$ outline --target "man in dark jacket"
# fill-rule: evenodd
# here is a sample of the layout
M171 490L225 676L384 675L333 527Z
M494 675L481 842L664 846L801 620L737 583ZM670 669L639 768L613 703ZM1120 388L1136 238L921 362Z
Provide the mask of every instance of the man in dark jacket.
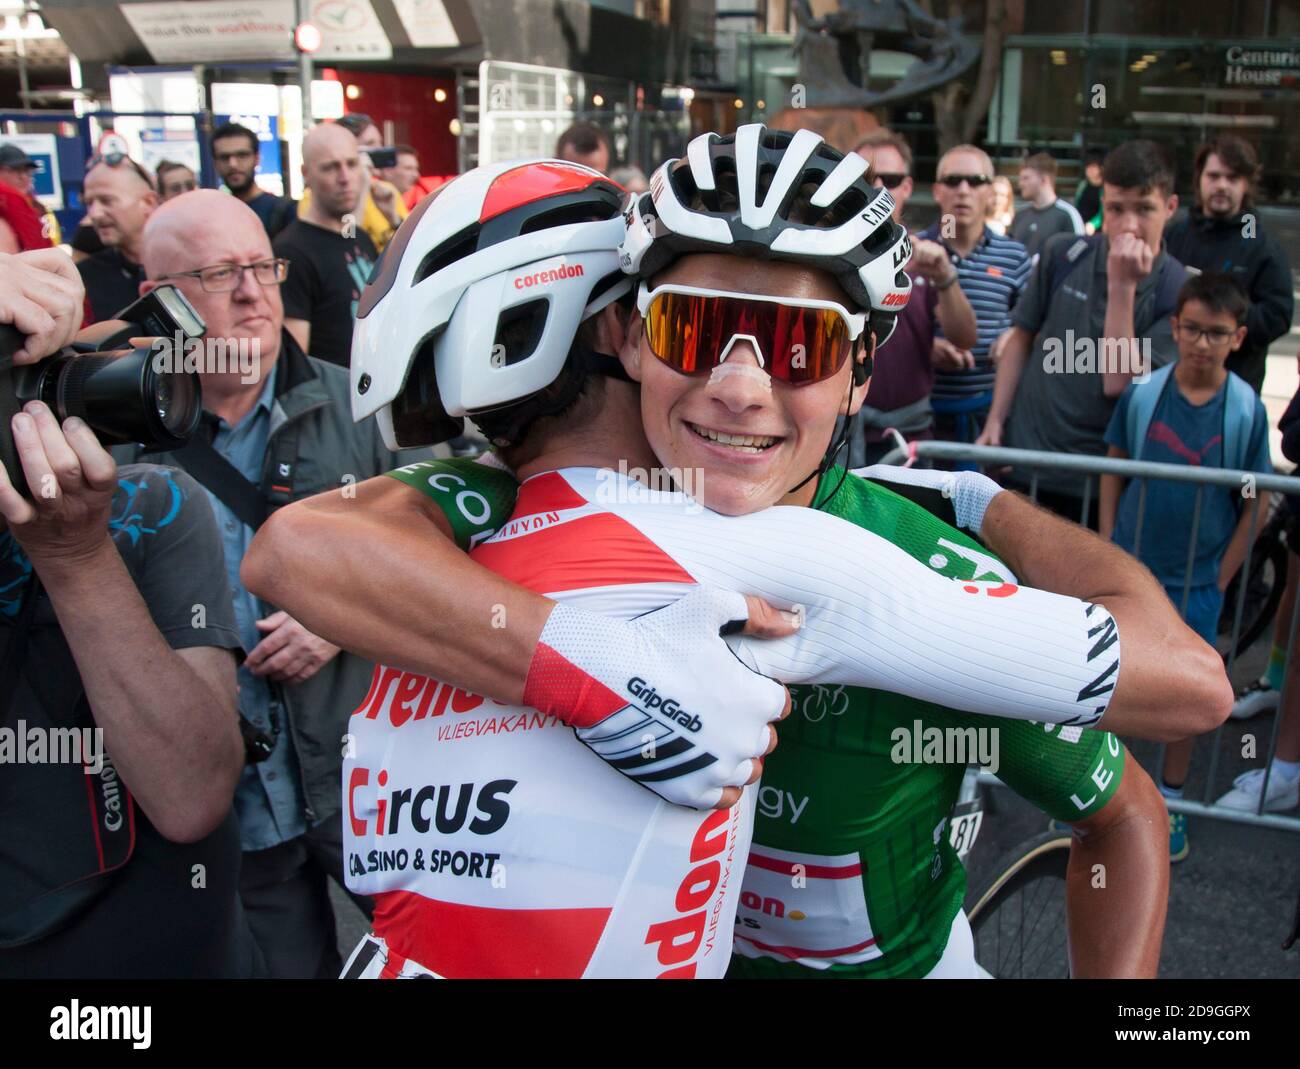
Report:
M1278 242L1263 232L1251 197L1259 168L1254 148L1236 135L1223 134L1202 147L1195 160L1196 205L1173 220L1164 235L1168 251L1189 268L1230 274L1249 292L1248 337L1240 350L1229 358L1227 367L1250 383L1257 393L1262 389L1269 344L1290 330L1294 305L1291 274L1287 256Z
M239 200L214 191L200 190L181 195L159 208L144 233L145 292L165 280L179 286L208 325L201 347L184 346L186 368L196 364L202 381L207 465L219 457L258 492L252 498L264 508L329 490L340 490L402 462L387 451L372 420L355 426L350 417L348 371L305 355L285 330L279 289L288 265L274 258L265 230L254 212ZM342 884L340 779L343 740L349 716L365 695L374 667L322 640L286 614L257 600L240 583L239 567L257 524L232 496L215 494L192 444L180 452L155 457L191 472L206 486L217 518L246 658L239 672L241 714L250 730L262 733L265 758L246 763L235 797L244 856L240 895L273 977L335 977L340 969L326 875ZM179 360L173 345L162 340L155 360Z

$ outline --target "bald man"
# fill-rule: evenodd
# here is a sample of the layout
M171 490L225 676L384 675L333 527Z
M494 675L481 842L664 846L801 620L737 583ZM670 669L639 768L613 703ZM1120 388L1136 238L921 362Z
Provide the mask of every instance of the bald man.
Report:
M158 208L143 231L144 293L166 281L180 288L208 325L203 344L179 355L159 343L155 359L178 361L201 375L205 415L199 443L170 454L150 454L150 460L187 469L207 490L218 520L240 638L247 656L239 671L239 705L247 739L259 732L269 757L250 746L235 797L244 854L240 889L244 907L272 975L279 977L336 977L340 968L326 879L331 875L342 885L340 794L341 747L349 715L365 695L374 667L316 637L283 612L254 598L240 583L239 566L255 531L249 514L380 474L402 461L386 451L373 420L355 426L350 417L347 371L307 355L285 327L281 291L295 269L274 256L260 218L242 201L214 190L199 190L180 195ZM207 473L224 459L233 491ZM116 451L119 464L136 459L138 446Z
M291 263L290 275L283 289L285 326L303 348L321 358L344 367L349 363L353 325L360 296L378 254L355 211L367 178L356 138L341 125L330 123L317 126L304 138L302 172L310 195L299 217L275 237L275 253Z
M87 221L105 248L77 263L87 292L85 325L110 318L136 299L143 272L141 265L141 245L144 226L160 202L151 179L129 156L114 164L101 160L93 163L85 176L83 190Z

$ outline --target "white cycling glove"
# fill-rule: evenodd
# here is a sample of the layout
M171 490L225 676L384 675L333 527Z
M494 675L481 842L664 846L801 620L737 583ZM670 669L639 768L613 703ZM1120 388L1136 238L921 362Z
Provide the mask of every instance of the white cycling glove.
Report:
M719 802L724 787L742 787L753 775L755 759L764 754L772 737L769 723L781 717L788 696L784 686L747 669L719 636L720 629L736 630L749 616L742 594L701 586L669 606L630 621L605 617L559 603L541 633L525 683L524 703L574 726L578 738L614 768L671 803L707 809Z

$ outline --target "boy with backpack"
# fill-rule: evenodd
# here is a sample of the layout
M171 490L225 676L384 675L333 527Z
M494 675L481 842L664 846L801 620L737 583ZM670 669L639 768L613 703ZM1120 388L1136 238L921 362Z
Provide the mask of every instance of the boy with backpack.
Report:
M1181 288L1170 327L1178 345L1178 359L1141 382L1131 383L1120 397L1105 434L1111 457L1271 474L1267 410L1247 382L1225 368L1226 361L1245 341L1249 298L1230 275L1204 274L1191 277ZM1100 531L1146 564L1161 582L1189 626L1213 646L1226 587L1242 564L1251 534L1254 489L1250 479L1233 488L1151 479L1144 490L1137 480L1124 487L1121 476L1102 475L1100 491ZM1190 738L1166 746L1160 789L1167 798L1181 798L1195 740ZM1170 814L1170 861L1181 861L1188 853L1184 815ZM1267 494L1259 494L1261 511L1267 506Z

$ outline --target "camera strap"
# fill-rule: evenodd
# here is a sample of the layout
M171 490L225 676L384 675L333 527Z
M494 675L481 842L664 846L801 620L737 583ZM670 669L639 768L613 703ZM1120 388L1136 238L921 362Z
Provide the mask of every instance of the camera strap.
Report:
M256 531L268 517L268 504L261 490L247 479L223 456L219 453L201 429L183 448L171 452L177 464L226 505L242 523Z
M168 452L176 465L184 470L228 507L242 523L256 532L271 512L293 500L293 480L297 465L299 428L297 422L289 423L270 442L263 486L254 485L211 444L216 428L216 419L206 412L199 430L184 447Z

